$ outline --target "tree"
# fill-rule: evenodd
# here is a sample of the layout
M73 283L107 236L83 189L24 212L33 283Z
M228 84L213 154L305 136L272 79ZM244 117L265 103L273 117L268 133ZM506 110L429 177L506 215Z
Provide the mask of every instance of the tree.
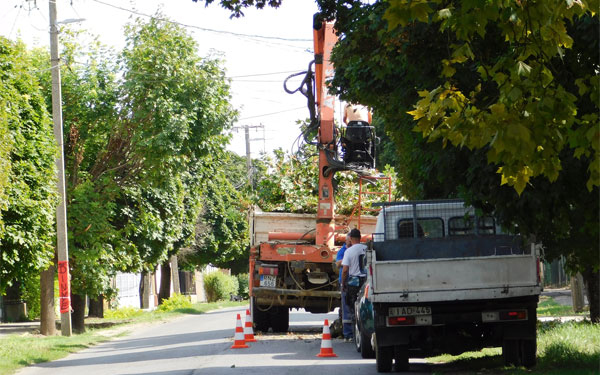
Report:
M557 125L563 137L578 137L579 129L589 129L588 121L598 112L596 94L580 89L576 83L594 81L598 71L598 52L597 48L598 16L586 13L567 22L567 31L572 44L559 55L547 61L542 55L538 60L561 68L559 72L553 72L553 82L539 80L548 90L522 89L518 80L519 72L504 83L500 91L498 82L482 76L480 66L514 58L515 48L505 42L504 28L500 25L505 13L494 22L484 23L484 35L474 34L469 42L461 41L457 28L439 30L439 24L415 21L390 31L385 17L391 17L387 3L379 2L367 6L354 1L352 7L329 1L321 5L336 15L336 28L342 36L332 55L337 71L332 83L333 90L344 98L370 105L384 121L386 129L397 146L401 189L409 188L406 194L413 198L437 198L460 196L487 212L494 212L505 225L518 225L522 234L533 235L544 244L548 259L565 254L572 269L584 270L589 285L592 318L598 318L598 256L598 209L598 187L592 187L596 141L579 139L562 142L563 148L548 147L555 152L547 160L559 160L562 166L553 183L542 173L530 178L526 189L516 192L523 180L513 179L509 187L497 172L501 161L489 156L495 146L483 143L480 147L452 147L453 140L450 135L465 130L465 146L475 138L472 127L498 126L495 119L480 116L483 111L459 111L456 126L439 125L433 137L415 122L423 117L406 115L416 104L418 112L427 108L422 92L428 88L443 87L450 78L452 84L448 102L437 103L441 108L451 102L453 93L477 91L477 105L500 99L502 90L511 92L511 85L518 85L521 95L512 99L515 103L540 103L539 111L528 111L528 117L521 125L531 127L531 140L539 141L542 149L548 144L543 138L548 135L544 129L537 135L537 128L550 110L540 104L546 100L577 99L565 105L577 106L577 115L567 130ZM456 50L466 44L473 56L462 57ZM517 134L510 147L519 144L521 135ZM516 151L512 166L522 156ZM408 14L418 15L421 5ZM529 78L523 78L530 86L536 84ZM487 8L487 17L494 18L491 9ZM451 14L462 15L463 9L458 9ZM442 97L433 95L430 103ZM547 142L562 144L554 138ZM454 113L448 110L444 119ZM562 108L555 115L562 116ZM487 134L483 129L478 136Z
M229 86L219 59L214 57L200 58L196 53L196 44L183 29L159 17L146 22L137 19L126 28L127 46L118 58L99 44L90 44L87 51L72 40L65 38L63 84L65 116L65 145L67 178L69 239L74 314L73 323L74 330L83 330L84 295L94 297L111 293L109 280L118 271L150 270L190 244L197 218L200 213L202 193L210 172L203 160L222 148L227 138L221 135L231 124L236 114L229 104ZM86 65L77 64L83 60L87 61Z
M249 203L245 195L230 182L228 173L231 168L224 169L218 165L231 165L229 160L234 156L227 152L221 151L205 160L209 171L200 197L203 203L195 224L194 239L192 245L182 251L181 256L182 264L186 267L211 264L218 267L229 268L235 273L248 270L248 256L249 236L247 218ZM242 179L242 183L246 184L245 175Z
M31 57L22 43L13 43L0 36L0 259L0 293L4 293L6 287L16 281L24 281L48 267L52 262L54 252L53 241L55 230L54 212L57 200L54 165L56 150L51 123L37 79L31 71Z
M169 240L165 245L167 259L192 242L195 224L200 213L202 193L210 180L212 168L206 162L224 146L227 137L219 135L231 125L236 113L229 104L229 86L219 60L215 58L200 59L196 54L196 44L181 28L163 20L153 19L146 24L139 21L126 30L129 42L123 56L128 70L124 87L128 110L144 123L134 140L144 158L146 182L150 188L164 185L167 179L179 179L181 195L177 201L178 209L164 212L170 217L163 217L163 228L176 231L176 236L167 236ZM163 269L167 270L167 264L163 261ZM175 221L168 225L167 220ZM169 290L164 285L162 290Z
M552 181L556 180L561 169L560 155L563 148L570 148L575 157L587 157L589 175L587 182L588 191L600 184L600 131L598 127L598 94L600 79L596 70L571 71L575 84L565 84L561 78L565 55L574 45L573 35L579 27L590 30L597 21L598 1L558 1L544 2L520 1L507 3L499 1L487 2L393 1L383 17L388 20L390 29L422 22L452 37L448 55L438 62L442 68L443 83L436 88L419 91L420 99L411 113L417 122L417 129L432 139L440 138L456 146L472 148L486 148L489 162L499 164L503 182L513 186L520 195L531 177L542 175ZM488 55L480 53L479 44L487 39L496 41L501 53ZM460 77L454 77L463 70L469 70L478 74L473 85L456 85L465 81ZM577 62L598 67L598 60L590 60L590 54L573 57ZM581 111L581 102L596 102L596 112Z
M282 0L220 0L219 2L222 7L232 12L231 17L239 17L244 15L243 10L244 8L253 7L260 9L264 8L267 5L276 8L281 4ZM205 0L206 7L207 6L215 1L213 0ZM194 2L198 2L198 0L193 0Z
M11 149L11 144L9 136L8 122L2 121L0 123L0 215L1 215L3 210L7 208L7 192L8 178L10 171L10 161L9 157ZM0 218L0 233L3 233L4 227L2 216ZM0 119L5 117L4 113L0 113ZM3 105L1 111L5 110Z

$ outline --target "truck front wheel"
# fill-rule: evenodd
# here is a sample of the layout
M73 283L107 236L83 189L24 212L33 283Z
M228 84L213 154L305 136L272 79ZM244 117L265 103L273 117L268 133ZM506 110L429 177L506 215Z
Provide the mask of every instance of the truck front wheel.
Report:
M375 358L375 353L372 347L370 339L367 334L365 334L363 330L360 329L358 321L354 321L354 329L353 331L355 343L357 351L361 353L361 357L367 359L371 358Z

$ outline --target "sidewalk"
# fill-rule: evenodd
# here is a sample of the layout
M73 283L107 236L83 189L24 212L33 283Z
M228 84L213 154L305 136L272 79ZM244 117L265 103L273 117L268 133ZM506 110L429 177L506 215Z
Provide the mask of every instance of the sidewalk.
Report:
M555 289L549 288L544 290L541 294L543 296L547 296L552 298L558 303L562 305L568 306L572 306L572 292L570 288L559 288ZM588 297L584 296L585 303L587 304L587 298Z
M572 306L572 292L570 288L549 288L544 290L541 294L543 296L547 296L553 298L554 301L562 305L567 306ZM560 320L561 322L572 321L581 321L585 319L589 319L589 314L588 316L576 315L571 316L551 317L538 317L538 321L546 322L549 321ZM588 303L587 298L584 294L584 302L587 306Z

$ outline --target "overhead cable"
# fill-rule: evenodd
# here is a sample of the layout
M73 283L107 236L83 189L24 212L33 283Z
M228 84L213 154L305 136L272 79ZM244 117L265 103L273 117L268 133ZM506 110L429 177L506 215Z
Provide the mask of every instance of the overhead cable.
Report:
M293 108L285 110L269 113L259 115L251 116L239 119L238 121L241 121L254 118L263 117L277 114L294 111L301 109L303 109L306 107L296 107L298 108Z
M166 22L179 25L184 27L197 29L199 30L223 34L227 34L236 36L241 37L246 37L263 39L274 40L278 40L296 42L309 42L313 39L288 38L269 36L250 34L237 33L235 32L199 27L200 26L186 24L170 20L165 18L161 18L150 15L134 10L125 8L112 4L99 0L92 0L92 1L117 9L128 12L134 14L155 19Z

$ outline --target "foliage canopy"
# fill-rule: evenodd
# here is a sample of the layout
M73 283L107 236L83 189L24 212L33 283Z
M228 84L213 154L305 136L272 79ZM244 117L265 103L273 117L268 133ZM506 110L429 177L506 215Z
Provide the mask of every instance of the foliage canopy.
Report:
M26 280L28 275L35 274L49 265L53 259L54 217L56 203L55 172L54 164L56 153L51 121L48 115L38 81L31 71L32 57L21 43L13 43L0 36L0 289L1 293L12 280Z

